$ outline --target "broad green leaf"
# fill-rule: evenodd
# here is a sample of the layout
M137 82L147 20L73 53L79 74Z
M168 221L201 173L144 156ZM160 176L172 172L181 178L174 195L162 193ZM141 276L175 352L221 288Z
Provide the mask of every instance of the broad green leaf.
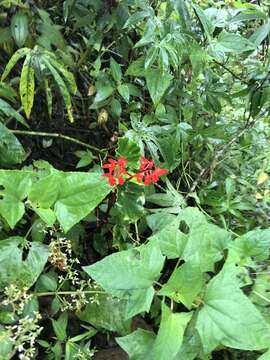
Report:
M146 55L145 64L145 66L144 64L146 70L155 62L158 56L159 51L158 47L156 47L154 46L149 49Z
M120 84L117 88L118 91L122 98L128 103L129 103L130 94L129 92L129 88L127 84Z
M224 257L224 250L227 249L231 239L230 233L225 230L220 228L213 224L207 223L198 227L192 227L188 235L188 240L183 253L183 259L187 262L189 261L199 266L202 272L214 270L214 264L219 261Z
M146 80L148 89L152 100L155 106L157 106L169 86L171 81L173 77L167 72L163 72L159 69L148 69L146 73Z
M270 360L270 350L268 350L268 351L258 358L257 360Z
M95 104L101 102L105 100L110 96L111 96L114 90L114 89L111 85L103 84L99 84L101 85L97 86L97 91L96 95L94 99L94 102Z
M9 358L13 348L13 343L11 340L12 333L11 329L6 329L2 326L0 324L0 360L5 360Z
M0 214L7 222L12 229L14 228L17 223L22 217L24 214L25 210L23 201L27 196L31 186L31 173L29 172L16 170L12 171L6 170L0 170Z
M187 242L187 235L183 233L179 230L180 220L178 216L173 216L169 222L153 235L149 238L149 242L156 246L158 245L160 247L162 254L171 259L178 258L182 256L185 247Z
M143 216L145 212L144 206L145 202L145 198L144 189L139 185L132 183L127 183L123 189L124 190L119 190L116 204L115 205L118 212L120 212L122 219L131 223L135 222Z
M113 79L117 82L120 82L122 77L122 73L120 65L112 58L110 58L110 68Z
M173 313L166 304L162 304L162 315L159 330L157 336L153 345L153 349L149 355L149 360L161 360L174 359L181 346L185 329L192 316L192 312L186 313Z
M144 245L141 247L115 253L106 257L102 260L92 265L83 267L84 270L106 291L114 296L128 300L133 297L140 297L140 306L136 308L136 303L134 303L133 315L149 310L154 293L153 282L159 278L164 262L164 258L159 250L158 246ZM145 295L147 294L145 301L141 301L141 296Z
M249 40L257 46L259 46L265 38L269 35L270 29L270 20L267 21L267 22L255 30L255 32L250 36Z
M125 75L133 76L138 77L136 76L140 77L145 76L146 73L145 68L145 58L143 57L139 57L139 58L135 60L132 62L131 63L125 73Z
M29 126L26 122L22 115L10 105L5 101L0 98L0 111L1 111L7 116L11 117L15 119L23 125L29 128Z
M45 208L43 209L50 208L55 203L58 198L59 193L61 185L61 181L65 176L62 172L57 172L44 177L43 177L37 181L32 185L31 190L28 196L28 198L33 204L39 208Z
M54 210L57 218L60 224L66 232L96 208L103 199L108 195L111 190L111 188L106 179L98 173L66 173L59 186L59 193L58 198L54 206Z
M28 18L26 14L22 11L18 10L15 15L12 16L11 23L10 27L12 35L18 47L22 47L24 44L29 34L28 25Z
M148 356L152 349L156 336L153 332L147 331L140 328L125 337L116 338L117 343L128 353L130 360L145 360Z
M107 294L100 294L98 297L98 303L90 301L82 312L76 313L80 320L87 322L94 326L94 327L116 332L121 335L127 334L130 332L131 320L126 320L125 317L126 301L115 298Z
M7 128L0 122L0 166L5 167L13 166L17 164L19 164L23 162L27 156L27 155L24 149L18 139ZM0 105L1 107L1 102Z
M217 46L224 52L228 52L241 53L247 51L255 50L255 45L249 40L245 38L238 34L231 33L225 32L227 31L222 31L219 35L217 41Z
M251 257L256 259L258 261L263 261L269 258L270 252L269 248L270 246L270 229L256 229L258 230L253 230L235 239L231 244L229 248L229 260L234 263L239 263L242 265L249 264Z
M31 54L28 54L24 62L21 74L20 81L20 96L22 105L27 118L29 119L34 100L35 88L35 82L34 69L31 63Z
M269 346L270 338L270 328L258 310L244 294L240 289L235 274L235 269L227 266L216 276L208 284L203 302L203 306L199 312L196 327L199 332L205 352L209 353L214 350L217 346L221 344L232 348L252 351L265 349Z
M187 5L186 6L185 0L171 0L171 2L174 6L177 11L179 16L179 20L182 28L189 31L191 30L191 21L190 16Z
M14 53L8 62L3 73L1 77L1 81L4 81L9 74L10 72L18 61L20 59L28 54L31 50L32 49L26 48L21 48Z
M158 295L167 296L176 302L182 302L188 309L192 308L193 301L194 301L201 290L203 285L203 276L200 270L199 266L193 264L188 262L179 267L174 271L166 284L159 290Z
M64 81L60 75L58 71L58 67L57 69L50 63L50 59L46 59L48 58L44 56L40 59L48 69L52 75L59 88L61 94L63 98L67 112L68 117L70 122L74 122L73 116L72 113L72 104L70 95L67 87Z
M42 271L47 261L49 253L46 246L37 242L33 242L28 250L27 258L23 261L23 250L17 246L22 245L24 239L19 237L12 237L1 241L0 242L0 287L4 287L11 284L15 284L20 287L25 287L30 288L35 282Z

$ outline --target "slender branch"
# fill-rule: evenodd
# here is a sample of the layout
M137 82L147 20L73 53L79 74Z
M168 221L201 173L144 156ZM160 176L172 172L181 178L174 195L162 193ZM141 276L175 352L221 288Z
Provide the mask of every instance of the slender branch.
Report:
M98 152L104 152L107 150L105 149L100 149L92 145L86 143L74 138L63 134L57 133L37 132L33 131L17 130L13 130L9 129L12 133L20 135L34 136L43 137L50 137L57 138L69 141L80 145L84 147L92 150Z
M67 295L76 294L77 291L55 291L53 292L35 292L31 294L34 296L40 297L44 296L48 296L63 295ZM94 291L81 291L85 294L108 294L104 291L96 291L92 290Z
M270 299L269 299L263 295L257 292L258 291L253 291L254 295L255 294L262 299L267 302L270 303Z
M237 79L243 83L247 85L249 85L249 83L241 78L241 77L236 74L225 65L221 63L216 60L214 60L214 64L215 63L231 74L235 79Z

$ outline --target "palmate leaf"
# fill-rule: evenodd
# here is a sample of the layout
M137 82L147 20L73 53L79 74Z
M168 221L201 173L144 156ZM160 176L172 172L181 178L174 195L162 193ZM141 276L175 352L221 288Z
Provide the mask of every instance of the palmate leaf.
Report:
M57 69L51 64L50 59L45 56L44 55L40 61L45 65L52 75L59 88L59 89L64 101L68 117L71 123L75 121L74 120L72 113L72 104L70 95L67 87L64 81L60 75Z
M239 288L239 285L236 279L235 271L234 267L224 266L221 272L210 281L207 287L205 295L203 299L203 305L198 315L196 326L201 338L205 353L209 353L215 349L220 344L231 348L251 351L268 349L270 341L270 327L258 310Z
M32 57L31 54L28 54L24 62L21 74L20 81L20 87L19 91L20 91L21 102L25 112L27 118L31 117L30 116L34 100L35 88L35 78L34 69L32 65L31 66L31 61Z
M28 54L31 50L32 49L26 48L21 48L14 53L7 64L3 73L1 77L1 81L4 81L18 61L20 59Z

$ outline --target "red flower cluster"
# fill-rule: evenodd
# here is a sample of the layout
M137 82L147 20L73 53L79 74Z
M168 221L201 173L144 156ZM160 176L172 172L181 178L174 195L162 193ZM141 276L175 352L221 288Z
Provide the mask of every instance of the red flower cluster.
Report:
M112 186L116 185L116 179L119 185L123 185L125 182L123 175L127 174L127 172L126 168L127 162L125 158L121 157L117 160L109 159L109 163L102 165L103 169L107 169L110 171L107 173L105 173L102 175L108 177L109 184Z
M163 169L156 167L153 160L149 160L142 156L140 160L140 165L139 172L132 174L128 173L126 168L127 164L127 160L123 157L121 157L117 160L109 159L109 162L103 165L103 169L108 169L108 172L103 174L103 176L108 177L109 185L113 186L117 184L122 185L126 182L124 181L134 178L140 183L144 183L145 186L149 186L151 183L154 184L159 180L159 177L168 173L168 169ZM125 179L124 175L128 175L128 178Z

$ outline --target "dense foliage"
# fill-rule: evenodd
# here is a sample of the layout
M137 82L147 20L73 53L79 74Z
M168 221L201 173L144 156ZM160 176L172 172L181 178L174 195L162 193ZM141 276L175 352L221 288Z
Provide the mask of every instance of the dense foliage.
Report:
M0 359L119 359L144 360L270 359L270 236L269 221L270 199L270 164L269 129L270 101L269 0L254 1L234 0L53 0L1 0L0 5L0 344Z

